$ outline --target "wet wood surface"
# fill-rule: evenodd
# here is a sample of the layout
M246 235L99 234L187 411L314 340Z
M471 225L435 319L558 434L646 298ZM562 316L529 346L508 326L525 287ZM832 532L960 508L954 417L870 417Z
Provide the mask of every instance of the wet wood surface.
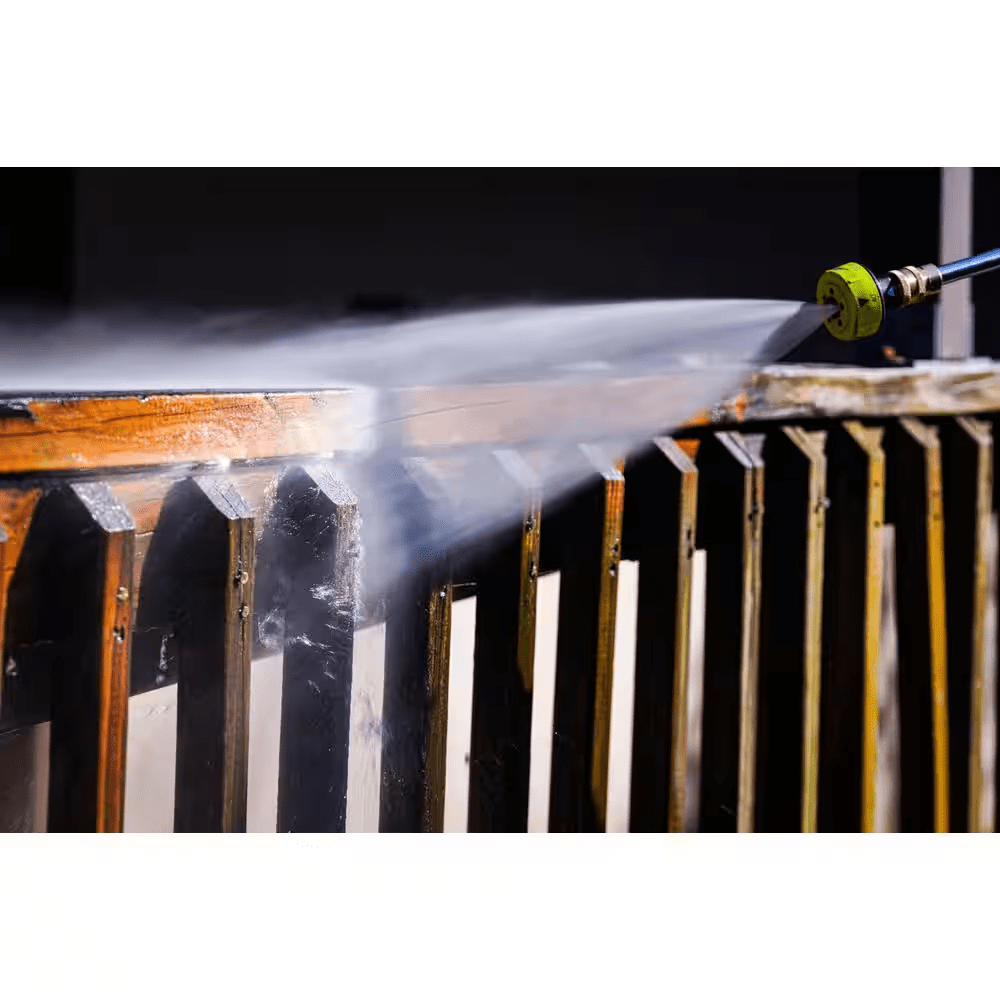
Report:
M269 615L278 611L283 617L283 668L279 754L277 821L278 832L344 832L346 822L348 757L359 547L358 499L324 467L291 468L281 480L269 527L261 543L261 562L281 567L283 583L279 606L266 610Z
M233 394L191 394L27 400L22 414L0 418L0 474L198 464L272 458L276 456L319 455L356 447L356 432L347 416L351 398L345 390L319 393Z
M361 447L362 433L349 389L334 389L311 392L166 394L22 399L0 416L0 474L237 462L349 452ZM815 366L775 366L753 374L710 410L699 409L691 379L669 375L595 382L591 401L611 423L606 429L642 427L646 434L671 430L657 425L666 404L675 413L678 401L691 394L692 404L681 426L728 425L759 421L987 413L1000 407L1000 364L937 363L918 367L883 369L850 369ZM399 442L420 449L479 443L509 446L521 440L545 439L551 426L561 426L568 440L573 437L574 408L579 406L579 388L543 382L484 386L418 387L399 393Z

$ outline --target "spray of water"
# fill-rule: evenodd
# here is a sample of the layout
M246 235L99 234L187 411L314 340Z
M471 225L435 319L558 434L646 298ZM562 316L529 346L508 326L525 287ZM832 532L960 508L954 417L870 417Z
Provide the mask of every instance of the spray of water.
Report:
M61 325L25 331L0 327L0 394L351 389L354 421L364 443L362 451L336 457L341 473L360 498L366 587L378 594L432 565L459 546L481 541L520 519L531 495L550 505L660 434L667 432L738 386L747 373L784 355L822 324L831 308L786 301L730 300L679 300L572 306L537 306L445 314L385 324L346 322L306 326L235 340L222 324L206 320L179 330L170 323L123 317L79 317Z

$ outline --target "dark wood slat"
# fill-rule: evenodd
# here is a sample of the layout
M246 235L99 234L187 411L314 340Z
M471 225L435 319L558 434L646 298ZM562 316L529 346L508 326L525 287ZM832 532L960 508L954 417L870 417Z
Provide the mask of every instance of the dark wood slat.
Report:
M703 831L746 832L753 829L759 632L761 532L764 500L764 467L757 441L736 433L720 432L707 436L698 446L698 547L706 549L706 592L703 723L698 828Z
M443 830L452 594L451 572L446 555L421 553L415 569L386 598L386 657L383 699L381 774L379 832L439 832ZM417 540L432 538L431 520L441 512L435 506L447 500L447 490L436 478L432 469L400 461L391 477L393 492L390 503ZM402 534L398 541L405 545L409 540Z
M623 557L639 562L638 601L629 825L632 832L682 832L684 823L687 744L687 698L692 574L696 533L698 470L672 438L657 438L649 452L636 458L626 468L623 539Z
M833 832L871 832L875 823L876 755L878 727L878 672L882 614L883 526L885 507L885 456L882 446L883 428L868 428L855 420L832 426L827 439L827 489L831 503L826 517L825 578L823 613L818 829Z
M947 603L947 637L949 744L949 826L955 832L978 831L982 812L982 777L981 766L984 717L983 690L985 675L985 633L987 582L987 551L993 488L993 441L990 424L966 417L944 421L941 426L945 563Z
M407 591L393 596L389 603L386 627L386 666L383 708L382 776L379 826L380 832L439 832L443 829L448 681L451 622L452 590L451 582L434 584L431 572L410 581Z
M346 821L348 761L359 536L357 497L322 466L289 469L278 483L276 500L259 550L258 561L279 573L282 583L281 606L266 610L269 615L280 614L283 620L284 644L278 786L277 825L278 832L344 832Z
M473 832L526 832L529 790L537 582L540 560L541 516L540 483L524 459L514 451L497 455L498 472L513 481L524 500L524 519L495 539L490 555L476 570L476 626L473 682L468 829Z
M820 656L826 487L825 431L808 432L796 427L781 427L768 434L764 447L767 511L763 526L761 632L755 828L765 832L811 832L816 829L820 698Z
M119 832L123 827L134 525L129 514L104 483L89 483L57 487L39 500L13 576L4 654L6 691L5 712L20 726L51 719L48 830L59 832Z
M549 817L551 832L603 832L606 822L611 699L618 575L622 537L624 477L621 467L597 449L584 449L595 471L595 481L585 484L547 520L542 543L542 569L561 569L554 705Z
M899 628L900 762L900 824L902 832L947 832L949 825L947 638L945 600L941 451L937 430L913 418L904 417L892 423L887 438L889 516L896 528L896 574Z
M144 564L135 649L136 669L155 676L162 684L173 670L178 678L178 714L174 825L177 832L243 832L246 827L247 772L251 638L250 618L253 605L255 549L254 514L233 484L225 479L197 478L179 481L165 497Z

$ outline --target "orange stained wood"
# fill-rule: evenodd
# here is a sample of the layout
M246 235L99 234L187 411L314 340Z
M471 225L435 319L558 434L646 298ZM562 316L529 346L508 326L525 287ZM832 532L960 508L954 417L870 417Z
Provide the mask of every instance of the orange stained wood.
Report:
M110 496L110 492L104 484L73 487L87 504L105 536L104 570L101 606L100 699L98 741L97 832L122 832L123 828L132 615L132 579L134 559L134 528L127 510L119 503L101 503L103 496Z
M312 392L159 394L139 396L28 399L25 413L0 418L0 474L192 464L319 455L356 450L367 430L359 400L348 388ZM596 383L592 400L610 424L659 432L658 421L690 397L692 415L682 426L735 425L748 420L875 417L944 413L971 414L994 411L1000 406L1000 365L949 369L823 369L784 365L751 374L744 389L710 410L698 410L690 381L671 374ZM579 417L579 390L546 382L490 386L417 387L398 393L403 438L419 449L488 442L511 444L529 440Z
M134 556L134 532L117 532L109 536L102 599L102 637L103 641L101 675L97 819L99 832L123 832L128 706L130 679L130 656L132 621L131 585Z
M303 455L322 455L358 447L357 429L349 418L351 395L346 389L315 393L245 394L201 394L30 400L30 416L0 418L0 474L91 469L111 469L160 465L221 462Z

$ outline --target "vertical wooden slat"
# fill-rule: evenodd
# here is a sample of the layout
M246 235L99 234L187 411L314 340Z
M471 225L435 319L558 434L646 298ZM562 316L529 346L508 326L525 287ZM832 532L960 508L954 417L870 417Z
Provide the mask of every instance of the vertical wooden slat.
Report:
M623 558L639 561L639 579L631 773L630 828L631 832L682 832L684 823L687 756L687 699L692 577L697 517L698 469L673 439L657 438L649 452L632 461L626 469L623 538Z
M20 725L51 719L48 829L63 832L118 832L122 829L131 629L131 598L135 524L104 483L61 486L39 500L13 576L4 656L7 691L5 707Z
M105 551L101 608L100 705L97 807L99 832L121 832L123 828L132 613L134 546L134 525L126 509L114 499L107 487L100 484L87 484L72 487L104 534ZM52 760L57 745L54 714ZM49 815L51 825L53 813L50 803Z
M621 551L624 487L623 469L597 449L586 447L585 452L596 473L594 482L585 484L547 521L542 543L542 568L561 569L550 788L549 829L553 832L603 832L606 821L611 700L618 569Z
M763 526L762 585L756 815L756 828L763 831L812 832L817 828L823 566L826 503L825 432L807 432L797 427L781 427L768 435L764 449L768 514Z
M899 622L900 736L901 772L900 818L902 831L947 831L949 827L949 765L947 655L941 453L938 431L914 418L904 417L892 423L888 451L889 512L896 527L896 564Z
M756 741L762 522L764 507L764 465L757 440L731 432L720 432L707 436L698 446L698 547L706 550L706 620L704 666L704 694L698 828L703 831L747 832L753 829Z
M993 486L993 444L990 424L961 416L944 422L941 427L945 561L947 604L948 723L950 770L949 785L950 829L955 832L979 831L983 797L982 753L986 657L985 634L987 588L987 556Z
M174 826L177 832L245 832L246 820L251 634L256 543L253 512L232 482L224 479L193 478L175 484L164 499L144 563L137 626L136 656L143 659L142 672L155 674L161 684L174 669L178 683Z
M823 612L818 829L833 832L869 832L874 829L878 719L878 677L881 628L883 553L882 537L885 508L885 454L882 447L883 430L852 420L831 426L827 440L827 489L830 501L826 522L825 559L825 591Z
M280 592L267 596L281 606L258 609L258 615L281 615L285 627L279 749L277 824L278 832L341 832L345 830L352 674L359 545L357 499L324 467L289 469L278 483L276 500L259 547L258 560L281 579Z
M424 786L422 828L428 831L439 832L443 830L444 817L447 747L448 698L450 663L450 645L452 622L453 589L450 581L434 593L428 616L428 686L431 693L425 788Z
M422 574L389 601L386 631L386 666L383 702L382 782L380 800L379 828L381 832L440 832L443 828L446 753L446 730L452 594L452 582L434 583L435 576L430 572Z
M379 828L381 832L439 832L443 831L452 596L451 572L446 555L414 552L414 568L386 599L386 656L382 720L382 741ZM436 513L433 505L444 500L446 491L434 480L432 471L404 461L399 463L392 478L394 491L392 499L395 509L417 538ZM408 541L403 533L400 543Z
M476 572L476 625L472 703L468 829L474 832L523 832L527 830L537 585L540 556L541 520L540 484L524 459L514 451L497 454L503 474L513 480L524 501L524 519L495 540L488 557Z

